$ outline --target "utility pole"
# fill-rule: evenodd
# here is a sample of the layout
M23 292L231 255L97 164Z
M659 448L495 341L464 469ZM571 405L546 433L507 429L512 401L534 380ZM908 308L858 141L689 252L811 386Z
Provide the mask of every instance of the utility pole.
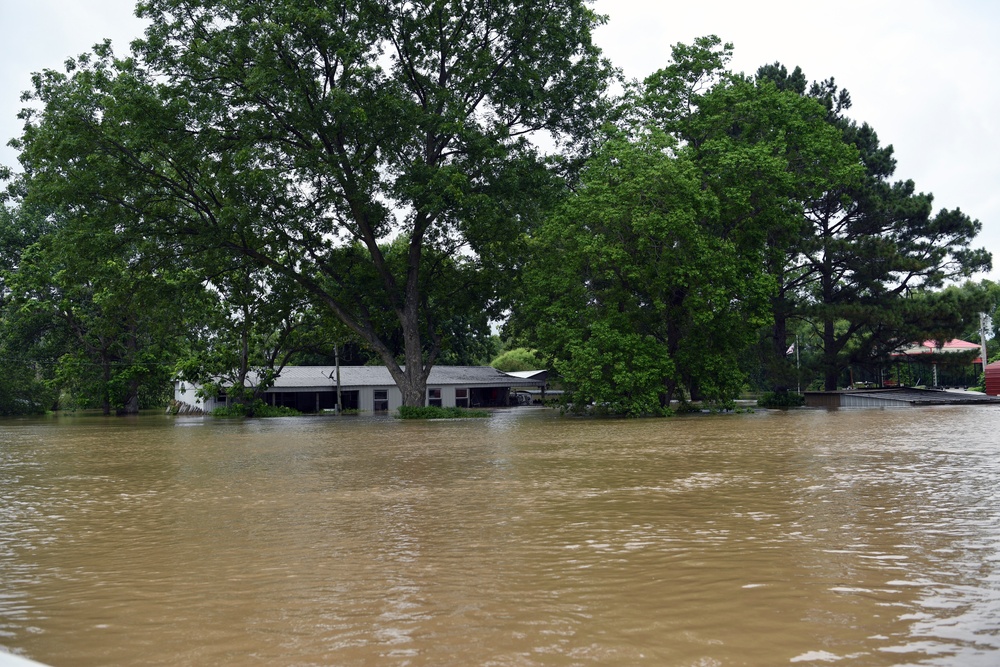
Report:
M801 394L801 380L800 363L799 340L798 334L796 334L795 339L795 347L797 379L797 393Z
M338 417L342 412L341 389L341 382L339 358L339 347L336 343L334 344L335 350L336 383L337 387L336 391L337 407L336 409Z
M985 313L981 312L979 313L980 319L980 341L981 351L982 371L985 378L985 369L988 362L986 338L986 322L988 317Z

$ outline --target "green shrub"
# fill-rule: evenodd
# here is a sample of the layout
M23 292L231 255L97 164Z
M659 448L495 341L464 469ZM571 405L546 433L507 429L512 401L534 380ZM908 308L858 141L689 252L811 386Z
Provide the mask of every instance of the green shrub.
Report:
M212 410L212 416L225 418L240 417L272 418L277 417L298 416L302 413L290 407L269 405L259 400L251 404L243 403L234 403L227 406L218 407Z
M255 408L254 415L256 417L267 418L276 417L299 416L303 413L295 409L283 406L272 406L264 404Z
M482 418L489 417L490 413L484 410L475 410L453 407L443 408L445 407L429 406L418 407L410 406L402 406L398 408L398 418L403 419L444 419L467 418Z
M779 408L800 407L805 404L805 399L804 395L794 392L766 392L760 396L757 402L758 407L767 408Z
M703 404L711 413L722 412L730 412L735 411L737 407L734 399L725 399L727 400L707 401L703 402Z
M245 417L247 412L246 405L241 403L234 403L230 405L220 406L212 409L211 414L214 417L226 418L237 417Z

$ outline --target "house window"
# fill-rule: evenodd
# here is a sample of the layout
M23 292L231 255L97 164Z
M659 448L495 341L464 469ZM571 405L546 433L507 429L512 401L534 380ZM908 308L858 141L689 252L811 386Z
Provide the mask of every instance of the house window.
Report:
M373 403L373 412L388 412L388 390L374 390L373 394L374 398Z
M455 402L457 407L467 408L469 407L468 388L456 388L455 393L456 398Z
M436 407L442 407L441 388L428 388L428 405Z

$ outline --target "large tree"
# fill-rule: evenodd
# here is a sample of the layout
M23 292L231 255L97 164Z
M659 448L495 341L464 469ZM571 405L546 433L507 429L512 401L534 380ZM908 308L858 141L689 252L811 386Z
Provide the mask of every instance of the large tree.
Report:
M51 365L51 384L71 393L80 405L100 408L106 413L134 414L139 410L144 394L160 399L169 386L173 363L184 339L191 313L200 299L201 283L189 270L148 251L126 237L100 232L104 225L92 225L63 211L52 211L49 217L54 226L25 249L16 268L5 273L8 305L4 332L8 338L20 338L22 349L30 350L36 361Z
M618 128L584 169L582 183L533 240L536 251L515 323L540 350L552 356L571 389L571 399L577 404L594 402L631 415L660 411L680 388L692 396L725 401L739 394L744 380L737 361L767 322L775 283L763 267L772 259L774 244L799 233L800 199L822 192L832 173L850 172L854 153L825 121L825 109L816 102L771 86L762 86L725 70L731 47L712 37L673 47L674 62L648 78L627 100Z
M188 252L224 247L296 282L372 348L389 368L408 406L423 404L427 375L442 351L441 321L423 290L429 252L460 256L478 284L486 271L498 286L510 263L509 244L538 213L537 196L553 178L530 137L541 134L558 142L586 136L595 118L609 69L591 40L591 30L602 21L582 0L418 0L337 0L315 4L297 1L153 0L139 3L138 14L151 24L128 60L115 60L106 45L70 65L69 74L47 72L36 77L34 99L43 106L39 115L29 113L20 148L31 195L63 198L83 208L96 201L129 209L143 234ZM378 331L383 314L369 309L370 293L377 292L403 335L402 363ZM358 270L341 262L343 247L356 248L372 279L362 290L343 290ZM390 262L383 250L386 241L398 236L406 237L405 263Z
M851 105L850 95L831 79L806 86L806 77L798 67L790 73L778 63L761 68L756 75L759 83L770 85L816 100L826 107L828 124L839 132L843 142L856 150L861 177L831 179L822 191L801 199L801 233L790 243L784 244L770 270L779 282L779 298L775 302L776 324L794 316L812 325L821 348L821 369L826 390L836 389L841 372L861 355L891 348L901 331L909 331L913 341L942 336L946 307L939 313L933 310L934 298L910 299L913 295L940 288L946 281L965 278L991 267L991 253L971 246L982 225L957 209L933 211L933 195L918 192L912 181L892 181L896 166L892 146L882 146L876 131L845 116ZM784 327L775 326L772 341L776 357L788 346ZM952 319L952 336L962 328L962 317Z
M67 340L57 335L50 335L49 319L21 309L12 280L24 262L23 253L39 240L49 226L44 215L36 211L29 211L11 202L0 202L0 358L4 365L4 372L0 376L0 415L19 414L42 412L52 406L56 397L51 384L55 359L65 348Z
M525 271L523 291L514 323L553 362L565 385L567 402L577 410L593 404L614 413L637 415L661 413L680 389L723 402L739 392L742 378L731 361L735 353L751 342L766 310L767 284L762 273L749 268L756 256L744 251L739 227L727 232L718 215L719 199L703 186L702 175L689 157L669 136L657 131L645 137L610 139L586 165L580 189L552 216L533 238L534 258Z

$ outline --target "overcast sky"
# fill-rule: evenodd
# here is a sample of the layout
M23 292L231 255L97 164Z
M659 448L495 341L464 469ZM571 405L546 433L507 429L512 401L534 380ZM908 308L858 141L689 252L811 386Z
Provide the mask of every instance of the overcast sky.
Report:
M766 0L703 0L683 3L660 0L597 0L595 8L610 18L595 37L607 56L631 78L641 78L669 63L670 45L712 33L735 44L734 70L752 73L761 65L779 60L790 69L800 65L810 80L834 77L839 85L850 91L854 105L849 115L875 127L883 144L893 144L898 163L896 177L914 180L918 190L934 193L936 208L960 208L984 224L978 243L998 255L990 278L1000 280L1000 41L1000 4L991 0L962 0L945 3L937 0L841 0L836 3ZM30 73L46 68L61 68L63 61L110 37L119 53L126 51L129 40L141 34L143 25L133 14L134 0L0 0L0 144L19 133L19 93L30 86ZM0 164L14 165L17 155L4 145L0 150Z

